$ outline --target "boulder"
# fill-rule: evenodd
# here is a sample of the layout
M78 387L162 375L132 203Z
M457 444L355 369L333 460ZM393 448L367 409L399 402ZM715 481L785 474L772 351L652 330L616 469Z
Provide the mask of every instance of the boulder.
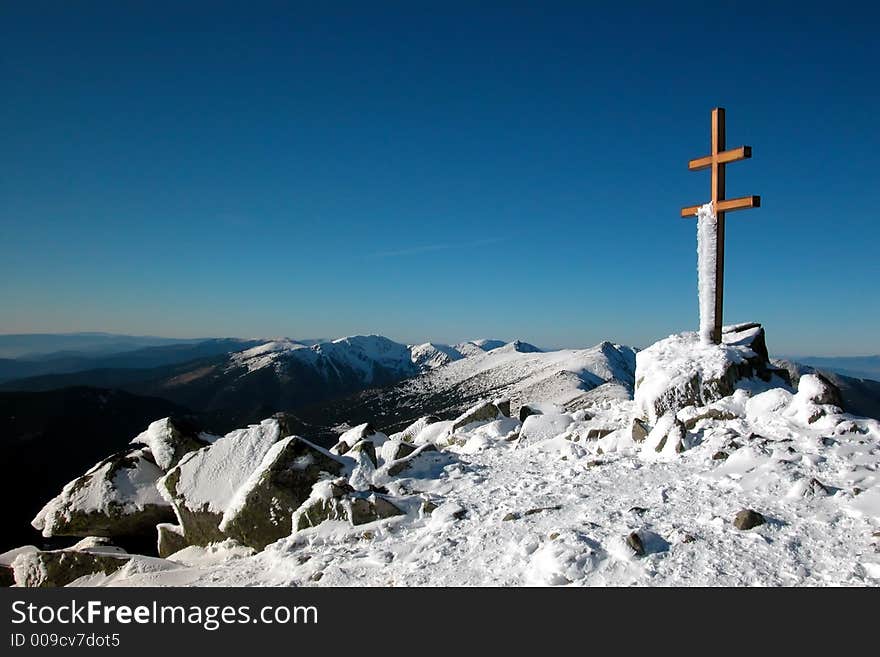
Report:
M401 510L384 496L375 493L357 492L340 481L335 482L323 481L316 484L309 498L292 516L293 527L298 531L310 527L315 527L328 520L345 521L355 526L403 514Z
M801 376L798 385L797 396L802 397L811 402L818 405L829 405L842 408L844 404L840 390L832 381L822 374L818 372Z
M291 436L276 443L265 455L261 463L240 487L224 513L219 526L220 531L242 544L261 550L278 539L290 535L293 530L292 518L295 511L311 497L313 487L318 481L334 479L346 470L346 464L333 454L297 436ZM357 445L370 444L366 441L362 441Z
M365 439L354 444L346 454L352 458L358 459L361 453L365 455L367 459L371 462L374 468L378 466L378 461L375 444L370 441Z
M766 521L763 515L751 509L743 509L736 514L733 523L736 528L740 530L747 530L765 524Z
M541 414L540 410L531 406L527 404L524 404L520 407L518 415L520 422L524 422L528 416L534 415Z
M185 538L183 529L181 526L169 523L162 523L156 526L157 534L157 550L159 557L165 558L185 548L188 544Z
M86 550L67 549L54 551L38 551L26 552L18 555L13 563L15 583L23 587L59 587L64 586L83 576L99 574L110 575L125 565L130 560L131 556L123 553L100 552Z
M219 439L208 447L188 454L158 482L158 487L163 496L172 504L188 545L206 545L228 538L218 529L224 513L240 487L260 465L269 450L287 435L290 427L283 417L274 417L244 429L234 431Z
M440 418L433 415L429 415L421 418L410 424L403 430L390 436L389 438L407 443L413 443L420 432L426 427L441 421Z
M571 416L567 414L541 414L528 416L520 429L520 440L534 442L549 439L564 433L568 427L572 424L573 420Z
M630 428L630 432L633 442L643 442L648 435L650 430L646 423L638 418L633 418Z
M423 455L431 453L437 455L438 451L435 445L428 443L422 445L415 450L401 458L388 462L387 467L387 475L395 477L410 469L417 464L419 458Z
M684 333L670 336L637 353L634 401L641 418L653 424L668 411L676 412L688 406L704 406L733 393L739 381L753 377L770 378L766 374L770 365L768 361L763 327L757 324L744 324L725 328L719 345L701 343L697 333Z
M506 399L501 399L495 400L494 404L498 409L501 414L506 417L511 417L511 404L510 400L505 398Z
M700 407L702 408L689 407L680 412L678 416L683 423L685 429L690 430L694 429L699 422L703 420L717 420L721 421L728 420L732 420L738 418L735 414L728 410L711 407ZM692 408L691 412L686 412Z
M152 454L156 464L163 472L167 472L173 467L188 453L209 445L208 435L199 432L192 423L184 420L167 417L150 424L147 429L132 440L132 444L138 444L147 446Z
M644 556L646 552L645 548L640 536L637 532L632 532L625 539L627 546L630 547L636 556Z
M346 453L356 444L365 440L370 442L375 447L379 447L389 438L383 433L376 431L372 424L368 423L364 423L346 431L340 435L337 443L330 450L331 454L342 455Z
M311 527L315 527L328 520L348 520L349 516L348 510L344 501L347 494L353 490L343 480L333 481L322 481L315 484L309 497L292 515L291 522L294 531L298 531Z
M450 430L454 432L470 424L477 422L487 422L495 420L505 416L496 404L490 401L484 401L478 403L470 408L455 419Z
M173 520L174 516L171 506L159 493L155 483L164 474L154 461L150 449L143 447L132 451L117 453L98 463L83 475L65 485L60 494L48 502L32 521L32 525L46 537L61 536L151 537L156 524Z

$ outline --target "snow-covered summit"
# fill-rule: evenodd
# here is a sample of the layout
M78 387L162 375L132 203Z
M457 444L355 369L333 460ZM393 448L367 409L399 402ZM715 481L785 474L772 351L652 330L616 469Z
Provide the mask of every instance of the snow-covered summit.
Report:
M814 373L786 383L768 364L763 329L755 324L728 327L724 343L708 350L695 333L671 336L640 352L607 342L586 350L525 352L508 345L431 370L406 384L441 396L478 388L483 398L459 412L425 416L390 436L366 423L344 432L330 452L293 435L278 417L233 433L187 454L158 481L180 524L157 525L162 558L118 554L114 563L75 546L77 571L63 573L64 552L21 550L0 557L0 566L11 561L17 583L32 585L319 585L877 585L880 581L880 422L844 413L834 384ZM141 498L157 474L151 471L134 490L114 482L119 505ZM645 400L633 400L631 382L635 372L638 396L654 390ZM523 401L517 414L509 401L514 394ZM662 409L643 401L668 401Z

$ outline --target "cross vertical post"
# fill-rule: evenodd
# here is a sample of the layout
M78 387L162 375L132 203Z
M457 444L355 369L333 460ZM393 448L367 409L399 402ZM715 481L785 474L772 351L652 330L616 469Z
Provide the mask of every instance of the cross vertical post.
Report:
M751 157L751 147L746 145L726 151L726 137L725 110L721 107L712 109L711 118L711 155L691 160L688 165L690 171L711 168L711 204L716 218L714 324L711 337L713 343L720 344L722 340L722 329L725 244L725 220L727 212L756 207L760 207L760 196L750 196L726 200L726 185L725 164ZM681 217L692 217L696 215L700 205L682 208Z
M715 209L717 225L715 286L714 313L715 323L712 335L712 339L715 344L721 344L723 305L724 261L725 221L725 212L718 209L718 201L725 199L725 165L717 160L718 153L725 151L726 145L725 112L724 108L713 108L711 119L712 129L711 144L713 160L711 176L712 202Z

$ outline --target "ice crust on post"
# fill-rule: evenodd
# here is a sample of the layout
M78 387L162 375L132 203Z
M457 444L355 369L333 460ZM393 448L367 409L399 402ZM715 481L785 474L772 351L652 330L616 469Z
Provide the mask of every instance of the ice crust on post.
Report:
M717 237L717 219L711 202L700 207L697 212L698 289L700 325L699 334L701 342L705 344L711 344L713 331L715 323L716 269Z

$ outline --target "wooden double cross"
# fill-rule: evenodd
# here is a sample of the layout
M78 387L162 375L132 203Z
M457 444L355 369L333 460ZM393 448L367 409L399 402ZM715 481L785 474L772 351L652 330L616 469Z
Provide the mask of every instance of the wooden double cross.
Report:
M760 207L760 196L749 196L732 199L725 199L725 165L731 162L751 158L751 147L746 145L726 151L725 112L724 108L714 108L711 114L711 155L691 160L687 167L693 171L711 168L711 201L717 221L716 228L715 314L715 323L712 334L712 341L717 344L721 344L722 334L723 287L724 275L725 213L737 210ZM701 205L682 207L681 217L694 217Z

